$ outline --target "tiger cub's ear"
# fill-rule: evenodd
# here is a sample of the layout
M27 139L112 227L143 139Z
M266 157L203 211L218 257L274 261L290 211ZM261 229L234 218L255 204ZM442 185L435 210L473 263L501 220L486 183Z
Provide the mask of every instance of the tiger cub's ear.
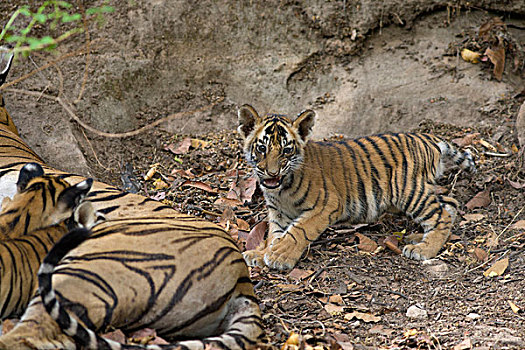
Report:
M13 53L9 52L9 53L2 55L0 62L4 60L6 56L9 56L8 60L7 58L7 63L4 69L3 70L1 65L0 68L3 71L0 71L0 86L3 85L6 79L11 66L11 65L14 55Z
M26 187L30 180L44 175L43 169L41 165L37 163L28 163L21 168L17 182L17 190L20 194Z
M294 128L296 128L302 140L305 141L310 134L314 125L316 114L313 110L306 110L302 112L298 116L293 123Z
M258 114L256 110L251 106L246 104L239 108L238 112L238 116L239 124L238 130L241 135L245 140L248 136L254 129L255 125L259 123L261 119Z

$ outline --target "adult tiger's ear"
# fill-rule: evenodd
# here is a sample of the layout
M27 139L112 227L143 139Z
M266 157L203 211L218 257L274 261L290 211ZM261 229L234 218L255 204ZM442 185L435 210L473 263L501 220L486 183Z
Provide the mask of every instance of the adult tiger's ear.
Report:
M4 66L0 66L1 71L0 74L0 86L4 84L6 80L8 73L10 69L11 65L14 55L12 52L8 52L3 54L1 59L2 65L4 60L7 60L7 64L6 65L2 70L2 67ZM6 56L10 56L7 59L6 58Z
M106 220L105 216L100 212L96 211L91 201L84 201L75 208L73 216L73 224L76 225L80 224L82 226L88 229L92 228L92 227L101 222ZM70 227L70 229L77 228L75 227Z
M316 113L312 110L306 110L302 112L298 116L293 123L293 125L297 130L302 140L306 141L307 137L310 135L315 122Z
M238 113L238 117L239 125L238 130L240 134L245 140L248 136L254 129L256 124L260 122L260 118L256 110L252 106L245 104L239 108Z
M68 218L72 212L81 202L90 190L94 181L90 178L89 178L75 185L69 187L64 190L59 194L57 202L57 210L55 214L54 222L57 223Z
M37 177L43 176L44 172L42 166L37 163L28 163L22 167L19 173L19 176L17 182L17 190L19 193L26 189L27 185L29 181Z

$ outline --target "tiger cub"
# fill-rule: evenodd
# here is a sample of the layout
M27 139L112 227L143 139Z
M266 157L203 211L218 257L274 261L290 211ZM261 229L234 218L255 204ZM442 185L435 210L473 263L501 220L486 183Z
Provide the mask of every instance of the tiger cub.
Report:
M333 142L315 142L307 140L314 124L315 112L311 110L303 111L294 121L284 115L268 114L260 117L253 107L244 104L239 110L239 132L244 139L244 150L246 159L254 168L267 204L269 220L269 233L267 239L255 250L244 252L244 258L249 265L267 265L272 268L283 270L290 269L297 263L306 247L312 242L329 226L338 222L347 221L352 223L371 222L387 211L402 212L424 227L424 235L412 235L407 238L414 244L404 245L403 254L412 259L423 260L435 257L448 239L458 205L455 199L435 193L435 179L441 175L444 158L449 158L462 168L474 172L475 164L470 153L457 151L448 143L433 135L420 133L386 134Z
M0 216L0 233L2 237L0 241L0 319L21 315L27 306L37 287L36 278L38 269L45 255L57 240L68 232L68 228L80 227L90 227L101 218L99 214L95 212L90 202L81 202L91 188L92 179L89 179L72 186L60 178L52 176L44 176L42 168L37 163L29 163L21 169L17 185L18 191L12 199L4 199Z

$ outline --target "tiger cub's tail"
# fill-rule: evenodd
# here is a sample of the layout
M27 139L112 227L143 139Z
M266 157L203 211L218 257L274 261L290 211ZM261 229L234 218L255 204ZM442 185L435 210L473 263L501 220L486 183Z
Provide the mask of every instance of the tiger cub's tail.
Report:
M65 334L71 337L81 346L87 349L110 349L114 350L131 349L163 350L167 349L203 350L211 345L212 348L233 349L244 349L249 345L254 345L259 338L263 336L262 321L257 301L250 297L239 294L232 302L231 307L234 311L224 319L226 332L218 336L205 338L200 340L188 340L165 345L126 345L102 337L76 320L59 302L54 291L52 283L53 271L63 257L70 251L74 249L87 239L91 234L90 230L83 228L79 228L71 231L60 239L44 259L38 273L39 291L44 305L47 311L56 322Z
M476 173L476 165L471 153L468 151L463 152L459 151L453 146L449 143L445 141L441 140L438 144L439 149L440 148L442 156L451 160L462 169L467 171L470 173Z

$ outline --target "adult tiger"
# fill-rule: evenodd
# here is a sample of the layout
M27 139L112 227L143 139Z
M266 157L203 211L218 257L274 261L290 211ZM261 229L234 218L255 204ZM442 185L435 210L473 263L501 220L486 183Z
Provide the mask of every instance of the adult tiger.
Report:
M314 124L315 112L308 110L303 112L293 121L284 115L268 114L260 117L253 107L244 104L239 110L239 132L245 140L244 149L247 161L254 167L264 194L269 214L269 236L257 249L245 252L244 257L249 265L266 265L278 269L290 269L297 263L306 247L317 238L328 226L340 221L361 222L371 222L387 211L403 212L423 226L425 234L407 237L414 243L404 246L403 254L411 259L422 260L435 257L449 237L458 204L454 198L437 194L434 187L435 179L441 175L444 158L450 158L458 165L469 171L475 171L475 165L470 153L457 151L448 143L430 134L414 133L377 135L350 140L331 142L307 142L308 137Z
M95 227L92 236L84 242L91 232L84 229L74 230L57 243L44 260L39 272L40 292L46 308L66 334L74 338L81 347L89 349L116 349L139 348L135 346L127 346L99 337L96 332L110 325L131 330L147 327L156 329L162 336L179 337L191 334L201 336L217 335L198 341L180 341L166 348L201 349L220 346L228 349L243 348L261 335L260 317L246 265L234 241L215 225L205 221L198 221L188 216L185 221L179 217L171 223L172 229L168 234L165 230L166 222L154 219L145 222L149 228L149 234L135 226L133 220L107 221ZM108 247L122 246L121 241L130 243L126 249L108 249ZM149 286L148 294L137 287L145 284ZM89 271L90 281L86 281L86 274L82 271ZM131 309L123 300L133 301ZM80 300L82 308L74 307ZM219 262L222 268L215 268ZM149 349L159 349L152 345Z
M106 184L94 181L88 197L97 211L105 214L108 220L96 228L95 235L68 255L68 268L59 269L54 279L71 278L78 282L63 285L57 282L58 298L71 313L79 313L81 321L89 328L100 331L115 327L129 330L144 327L157 328L158 334L166 336L179 336L189 339L205 337L209 338L181 343L189 348L200 349L209 344L219 347L238 349L255 342L263 333L259 310L246 266L239 251L227 233L216 225L193 217L181 214L170 207L142 196L126 193ZM76 348L75 342L62 332L46 311L39 295L31 300L20 321L12 331L0 337L0 349L23 349ZM16 191L16 179L12 175L17 174L22 164L32 161L41 164L46 175L54 175L71 182L81 181L85 178L45 166L42 161L19 137L6 110L2 107L0 126L0 192L11 198ZM130 274L134 277L127 282L121 278ZM125 313L133 317L120 318ZM75 268L81 261L82 269ZM0 83L4 81L7 67Z
M17 185L18 191L12 200L4 200L0 214L0 233L2 237L0 241L0 319L21 315L36 290L36 283L37 271L44 257L54 244L70 229L80 226L89 228L102 218L99 214L94 211L90 202L81 202L91 188L92 180L88 179L72 186L60 178L53 176L43 175L43 169L37 163L29 163L21 169Z

